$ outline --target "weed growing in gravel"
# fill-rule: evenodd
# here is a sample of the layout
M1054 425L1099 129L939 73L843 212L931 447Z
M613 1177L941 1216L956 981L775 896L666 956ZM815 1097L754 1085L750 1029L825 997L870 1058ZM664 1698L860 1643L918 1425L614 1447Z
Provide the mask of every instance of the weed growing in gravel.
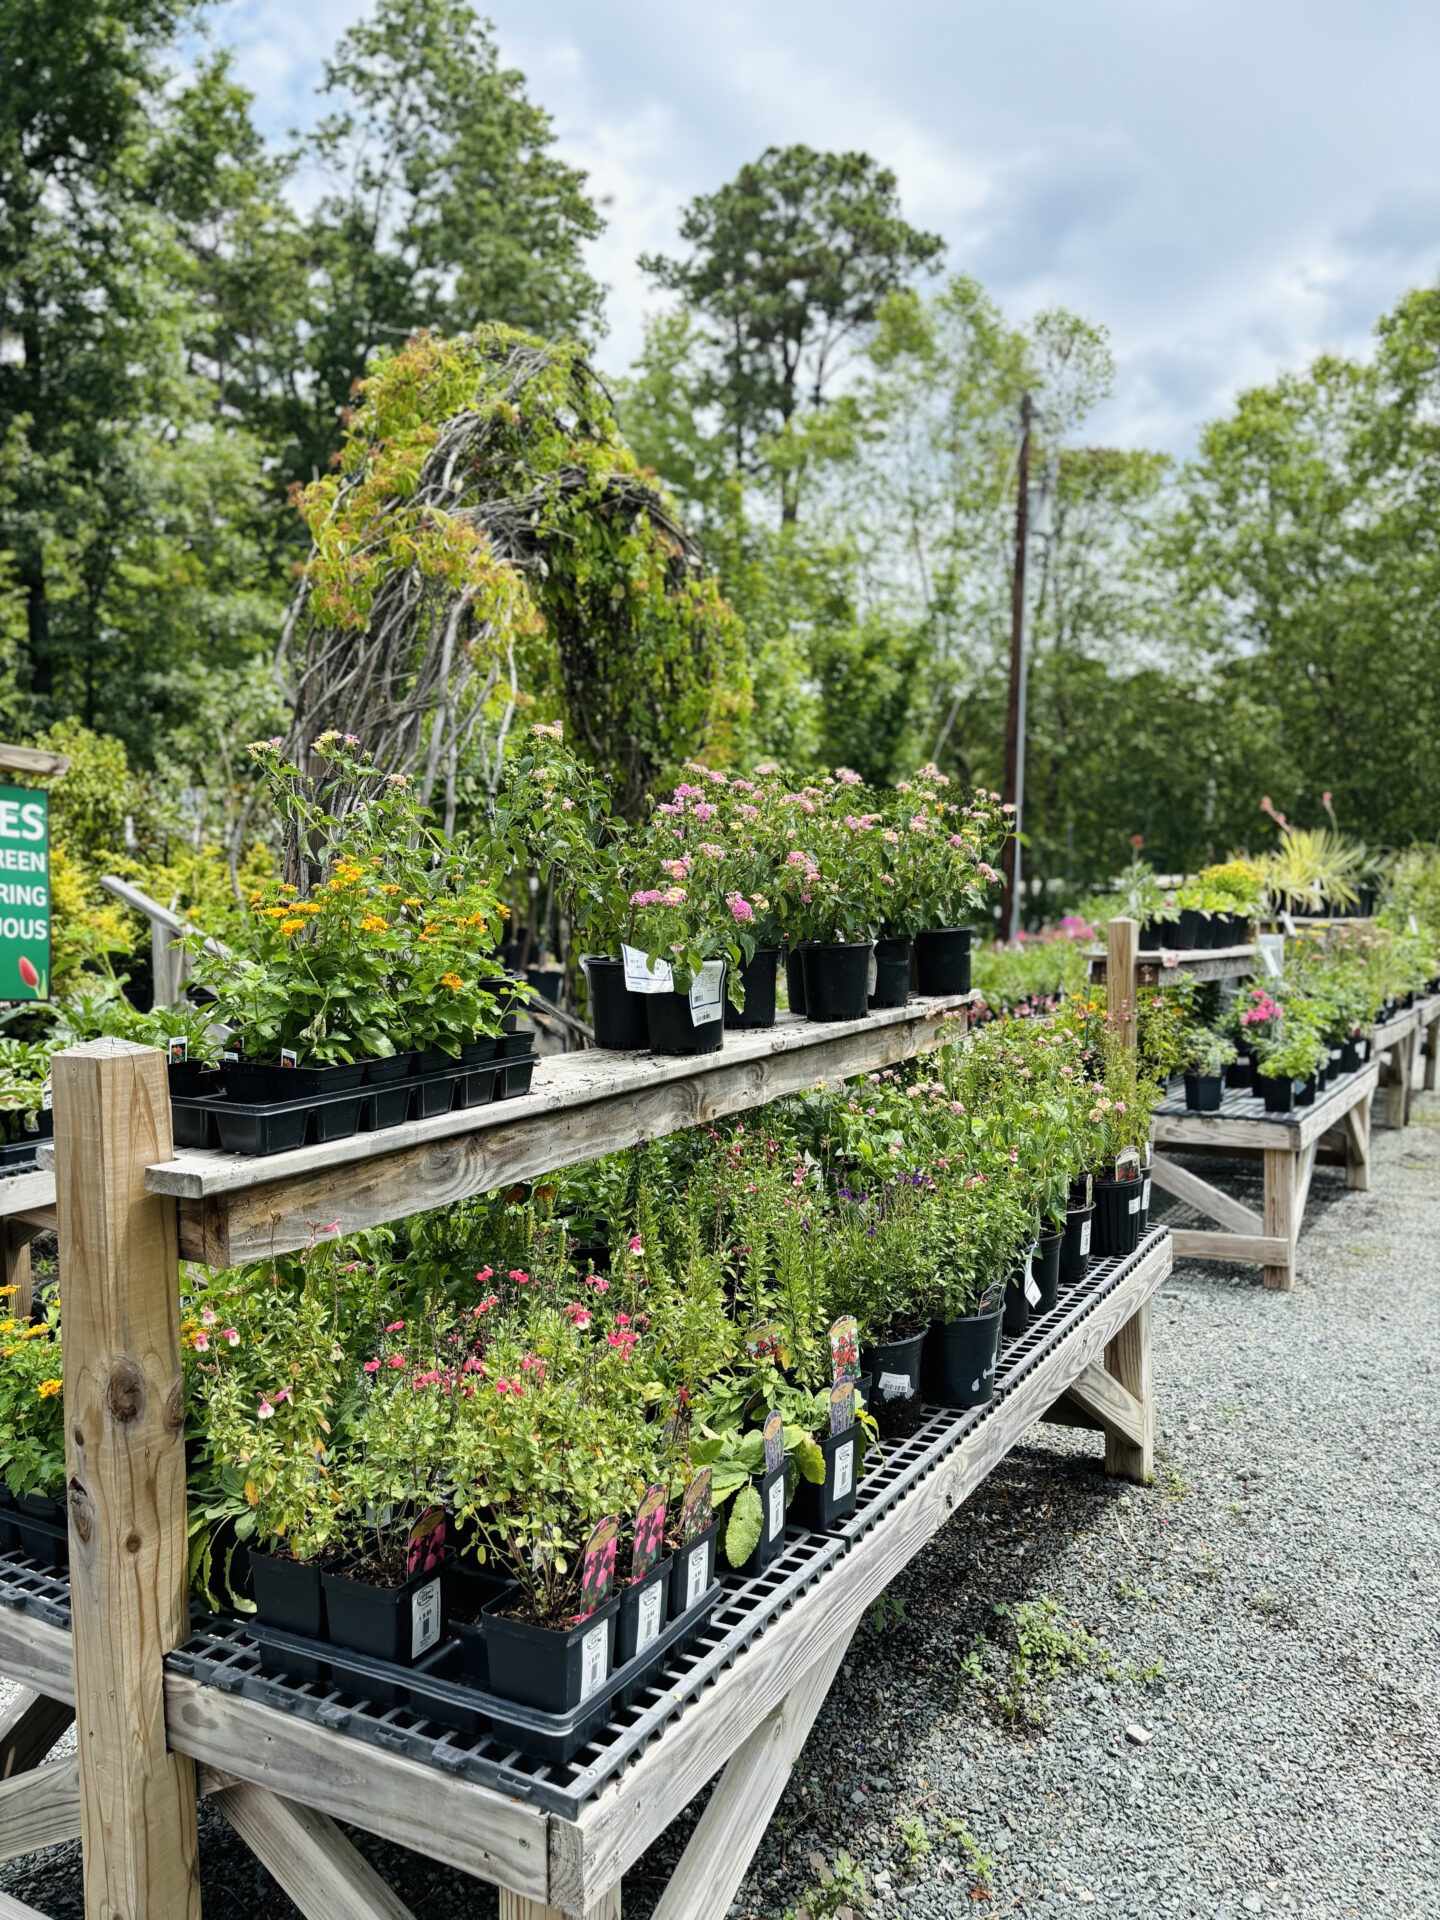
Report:
M984 1852L962 1820L942 1813L937 1821L941 1837L956 1841L973 1886L988 1892L993 1887L996 1868L996 1863L993 1857Z
M818 1850L809 1855L810 1868L817 1875L817 1883L806 1889L799 1907L786 1909L783 1920L856 1920L856 1916L869 1910L871 1905L863 1870L845 1851L839 1851L832 1865Z
M1113 1589L1115 1596L1120 1600L1137 1602L1148 1598L1145 1589L1122 1577L1115 1581Z
M912 1869L919 1860L932 1851L929 1833L924 1820L920 1815L916 1814L901 1818L898 1828L901 1840L905 1847L907 1856L907 1870Z
M880 1593L869 1609L870 1626L877 1637L883 1637L893 1630L903 1625L907 1617L906 1603L901 1596L887 1589Z
M1158 1477L1159 1484L1166 1497L1175 1500L1184 1500L1192 1490L1176 1468L1166 1465Z
M993 1610L1010 1628L1014 1644L1006 1649L981 1635L969 1651L957 1660L963 1680L975 1688L990 1709L1010 1726L1041 1729L1048 1724L1053 1702L1042 1689L1066 1672L1091 1667L1110 1682L1150 1683L1163 1676L1163 1662L1157 1660L1141 1667L1122 1669L1104 1643L1066 1615L1057 1600L1044 1597L1014 1604L997 1603Z

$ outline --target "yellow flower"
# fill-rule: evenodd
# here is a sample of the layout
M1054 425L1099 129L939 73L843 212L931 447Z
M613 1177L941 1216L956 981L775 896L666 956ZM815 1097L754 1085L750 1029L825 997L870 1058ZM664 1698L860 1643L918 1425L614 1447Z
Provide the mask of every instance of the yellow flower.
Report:
M283 935L289 936L303 929L305 922L300 918L292 918L281 922L279 930Z
M19 1336L21 1341L27 1341L37 1338L48 1337L51 1331L48 1325L43 1323L27 1327Z
M62 1390L63 1383L61 1379L53 1378L41 1382L37 1387L37 1395L42 1398L50 1398L60 1394Z
M397 895L400 891L399 886L392 883L383 885L378 890L385 895L390 896Z
M0 1287L0 1298L8 1298L14 1295L18 1290L18 1285L13 1284Z
M263 916L275 919L283 918L295 910L289 905L277 905L262 910Z
M359 923L361 931L370 932L385 932L387 924L383 918L374 914L366 914Z
M453 993L462 990L464 986L463 978L452 972L441 975L441 983L450 989Z
M403 903L406 907L412 908L421 906L422 902L420 898L412 896L405 899Z

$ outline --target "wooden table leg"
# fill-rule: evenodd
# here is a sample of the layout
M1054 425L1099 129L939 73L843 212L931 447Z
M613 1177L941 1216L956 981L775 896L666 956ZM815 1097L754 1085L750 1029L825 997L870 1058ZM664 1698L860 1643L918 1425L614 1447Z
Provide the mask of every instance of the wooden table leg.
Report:
M4 1284L16 1290L7 1297L6 1313L20 1320L28 1320L32 1309L32 1278L31 1239L35 1230L17 1219L3 1222L3 1231L0 1235L0 1251L3 1255L4 1269Z
M1426 1027L1424 1091L1436 1091L1440 1086L1440 1014Z
M621 1920L621 1890L618 1884L599 1903L590 1907L583 1916L566 1916L561 1910L541 1904L503 1888L499 1890L499 1920Z
M1106 1347L1105 1369L1133 1399L1139 1410L1141 1429L1138 1437L1115 1424L1107 1425L1105 1467L1107 1474L1148 1486L1154 1479L1154 1447L1156 1416L1153 1374L1151 1304L1147 1299Z
M1284 1265L1266 1265L1263 1269L1263 1283L1268 1290L1292 1291L1294 1284L1294 1251L1298 1233L1295 1203L1295 1185L1298 1155L1287 1148L1266 1148L1264 1155L1264 1219L1266 1235L1284 1241L1289 1251Z
M1373 1094L1369 1094L1345 1114L1346 1150L1346 1184L1349 1189L1362 1192L1370 1191L1370 1141Z

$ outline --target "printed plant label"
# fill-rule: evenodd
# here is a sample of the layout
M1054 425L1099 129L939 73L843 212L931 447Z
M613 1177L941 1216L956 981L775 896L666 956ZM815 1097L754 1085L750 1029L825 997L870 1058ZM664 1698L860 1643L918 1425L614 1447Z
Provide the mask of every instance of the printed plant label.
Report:
M887 1401L912 1397L913 1385L910 1375L886 1372L881 1374L878 1383L878 1390L881 1398Z
M854 1483L855 1442L852 1438L837 1449L834 1458L834 1497L836 1501L846 1498L852 1490Z
M775 1479L769 1490L768 1496L766 1534L767 1541L774 1541L783 1533L785 1524L785 1484L783 1474Z
M748 1358L753 1361L780 1358L783 1331L778 1322L769 1321L755 1324L745 1336L745 1349Z
M1080 1253L1082 1258L1088 1257L1091 1249L1092 1219L1088 1218L1083 1223L1080 1239Z
M581 1701L590 1697L604 1684L608 1671L608 1623L602 1622L588 1631L582 1640L581 1653L582 1666L580 1692Z
M682 1542L687 1544L693 1541L711 1525L712 1515L711 1470L707 1467L699 1470L682 1497L679 1519L679 1534Z
M619 1526L617 1517L608 1516L597 1522L587 1542L582 1559L580 1590L577 1611L581 1617L591 1614L609 1598L613 1585Z
M662 1578L646 1589L640 1598L637 1611L636 1648L637 1653L642 1652L659 1638L663 1622L663 1605L666 1583Z
M667 1505L665 1490L658 1485L652 1485L641 1500L634 1519L631 1570L632 1581L639 1581L654 1566L662 1551Z
M1150 1205L1151 1191L1151 1177L1147 1174L1143 1182L1142 1191L1142 1210L1148 1209Z
M762 1429L764 1448L765 1468L767 1473L775 1472L782 1464L784 1456L783 1415L776 1409L768 1413Z
M428 1509L421 1515L412 1528L407 1539L407 1572L410 1576L429 1572L443 1561L447 1536L445 1508L437 1506Z
M854 1315L845 1315L838 1318L829 1328L828 1337L832 1361L832 1379L837 1383L858 1381L860 1375L858 1337L858 1323Z
M622 957L626 990L639 994L658 994L673 991L673 973L669 963L657 961L652 969L648 954L622 943Z
M280 1052L279 1063L283 1069L295 1069L298 1065L298 1052L292 1048L282 1048Z
M411 1659L417 1659L439 1643L441 1628L441 1580L437 1577L417 1589L412 1598L412 1618Z
M856 1395L854 1381L842 1380L831 1389L829 1405L830 1432L832 1436L842 1433L854 1424Z
M696 1027L712 1023L721 1017L724 962L719 959L704 962L690 990L689 1003L692 1025Z
M709 1585L709 1568L710 1542L705 1543L691 1550L686 1568L686 1609L694 1606L704 1595Z
M1024 1287L1025 1296L1028 1303L1031 1307L1037 1306L1042 1298L1041 1290L1034 1277L1033 1270L1027 1269Z
M167 1057L170 1064L184 1064L188 1059L188 1037L183 1036L170 1036L167 1040Z

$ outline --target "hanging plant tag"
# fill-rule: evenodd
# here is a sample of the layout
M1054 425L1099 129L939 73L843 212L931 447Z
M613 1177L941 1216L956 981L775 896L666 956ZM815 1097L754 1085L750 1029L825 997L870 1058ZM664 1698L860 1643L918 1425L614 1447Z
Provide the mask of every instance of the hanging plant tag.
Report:
M673 972L668 962L656 961L653 966L646 952L622 944L625 988L630 992L641 994L658 994L673 991Z
M641 1580L656 1563L662 1550L667 1504L664 1488L653 1484L644 1495L637 1509L634 1521L631 1572L632 1583Z
M444 1558L446 1542L446 1515L443 1507L436 1506L428 1509L418 1519L408 1535L406 1547L408 1576L427 1572L441 1564Z
M718 959L708 961L703 964L690 989L689 1004L692 1025L696 1027L712 1023L721 1017L724 962Z
M766 1321L752 1326L745 1339L745 1349L748 1358L753 1361L766 1360L779 1360L781 1356L783 1331L778 1322Z
M1027 1265L1024 1284L1024 1291L1027 1302L1032 1308L1038 1305L1042 1297L1041 1290L1034 1276L1033 1265Z
M830 1327L828 1335L832 1362L832 1379L837 1382L856 1382L859 1378L858 1322L852 1314L839 1317Z
M580 1618L588 1616L608 1600L613 1585L619 1526L617 1517L609 1516L596 1523L587 1542L582 1559L580 1592L577 1612Z
M854 1381L839 1381L831 1390L829 1401L829 1428L832 1437L845 1431L854 1424L856 1396Z
M188 1058L188 1037L183 1036L170 1036L167 1040L167 1057L170 1064L184 1064Z
M783 1416L777 1408L768 1414L762 1429L764 1447L765 1469L767 1473L774 1473L784 1462Z
M693 1541L710 1526L712 1517L711 1473L707 1466L697 1473L682 1497L679 1518L679 1532L682 1543L687 1544Z

